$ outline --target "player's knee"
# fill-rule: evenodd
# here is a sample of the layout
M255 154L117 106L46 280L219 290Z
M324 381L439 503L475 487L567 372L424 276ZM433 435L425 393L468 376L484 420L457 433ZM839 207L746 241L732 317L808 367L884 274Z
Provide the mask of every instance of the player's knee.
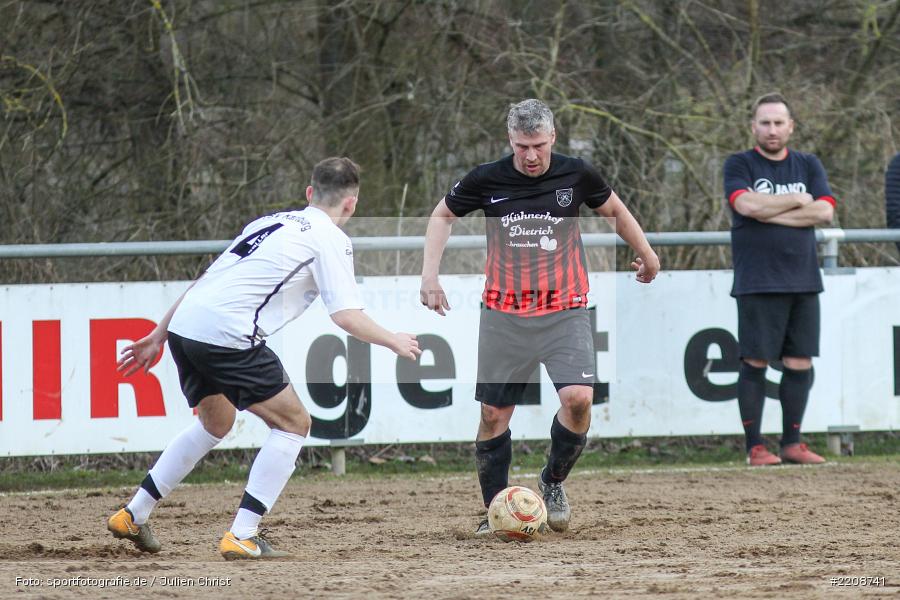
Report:
M481 423L482 429L489 430L494 430L500 428L505 429L508 424L510 414L508 410L503 408L494 407L486 404L482 404L481 413Z
M812 362L811 358L801 357L783 357L782 361L784 366L787 368L795 370L809 370L812 366Z
M593 400L593 389L585 386L578 386L566 393L561 395L560 400L563 407L572 412L578 414L582 414L590 411Z
M218 424L210 425L204 424L204 428L208 433L216 438L222 439L230 432L233 421L230 425Z
M199 416L203 428L211 435L217 438L223 438L229 433L233 426L235 420L235 416L234 412L228 413L229 412L212 413L212 414L200 412Z
M289 418L285 419L285 424L281 429L287 432L305 437L308 436L311 426L311 418L308 412L304 410L291 414Z

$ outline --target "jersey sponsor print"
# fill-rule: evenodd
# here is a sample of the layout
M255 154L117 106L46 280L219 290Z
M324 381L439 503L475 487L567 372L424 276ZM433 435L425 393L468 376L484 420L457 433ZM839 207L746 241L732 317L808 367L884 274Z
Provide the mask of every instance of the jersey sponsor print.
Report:
M478 166L456 183L444 199L449 210L459 217L480 209L486 217L487 257L485 268L486 281L482 299L486 308L526 316L535 316L587 305L589 291L586 260L577 220L581 203L593 209L602 205L612 192L599 173L583 160L553 153L548 171L539 177L530 177L514 169L512 156Z

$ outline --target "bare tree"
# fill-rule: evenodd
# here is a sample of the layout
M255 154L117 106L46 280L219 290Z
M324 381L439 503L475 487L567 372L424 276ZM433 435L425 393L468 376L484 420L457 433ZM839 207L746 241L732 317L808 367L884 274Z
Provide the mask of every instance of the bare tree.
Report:
M799 125L795 143L822 157L839 200L838 217L843 227L883 226L883 168L897 149L897 115L900 110L900 0L784 0L776 5L756 0L553 0L520 2L511 0L341 0L250 0L55 0L13 0L0 5L0 239L4 243L225 238L258 213L300 205L310 167L325 154L350 155L365 168L363 215L421 217L468 168L506 153L504 119L509 102L536 95L548 101L558 114L559 150L593 160L650 230L721 230L729 227L719 179L724 156L749 146L748 109L755 96L777 88L794 100ZM4 282L193 277L198 260L149 257L141 260L15 261L0 265ZM672 268L728 266L726 250L713 248L666 249L663 260ZM889 246L853 247L850 256L857 265L896 261ZM409 254L402 267L414 273L417 258Z

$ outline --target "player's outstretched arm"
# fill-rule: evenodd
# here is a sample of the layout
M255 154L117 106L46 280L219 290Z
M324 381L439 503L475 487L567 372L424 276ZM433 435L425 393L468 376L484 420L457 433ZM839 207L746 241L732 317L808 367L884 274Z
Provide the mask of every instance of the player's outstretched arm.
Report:
M637 271L636 278L640 283L651 283L660 270L660 262L658 257L651 247L642 229L633 216L614 191L610 196L604 204L597 208L596 212L608 218L615 219L615 226L616 232L638 255L632 263L632 267Z
M452 230L452 224L458 218L451 212L442 198L435 208L429 220L426 232L424 248L422 280L420 291L420 301L427 308L434 311L443 316L446 310L450 310L450 306L440 283L438 274L442 255Z
M195 285L196 279L170 308L151 333L145 337L124 348L117 363L117 370L124 373L126 377L131 375L142 369L146 373L154 362L161 351L163 345L167 339L168 329L169 324L175 312L187 293Z
M333 313L331 317L335 324L362 341L387 347L399 356L413 360L421 354L415 335L401 332L390 332L378 324L360 309L345 309Z

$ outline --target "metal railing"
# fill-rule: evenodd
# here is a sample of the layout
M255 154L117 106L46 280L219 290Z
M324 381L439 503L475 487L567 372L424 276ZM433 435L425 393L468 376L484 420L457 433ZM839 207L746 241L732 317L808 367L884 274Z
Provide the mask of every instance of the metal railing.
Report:
M217 254L226 249L231 240L200 240L196 241L123 242L42 244L0 245L0 259L124 256ZM850 243L900 242L900 229L846 229L829 228L816 230L817 241L822 244L823 267L834 268L838 265L840 245ZM647 237L653 246L730 245L730 231L708 231L704 232L648 232ZM385 236L353 237L353 248L358 251L420 250L424 245L424 236L407 236L403 237ZM584 246L593 247L625 246L625 242L613 233L590 233L582 235ZM447 249L477 249L486 247L485 235L461 235L450 237Z

